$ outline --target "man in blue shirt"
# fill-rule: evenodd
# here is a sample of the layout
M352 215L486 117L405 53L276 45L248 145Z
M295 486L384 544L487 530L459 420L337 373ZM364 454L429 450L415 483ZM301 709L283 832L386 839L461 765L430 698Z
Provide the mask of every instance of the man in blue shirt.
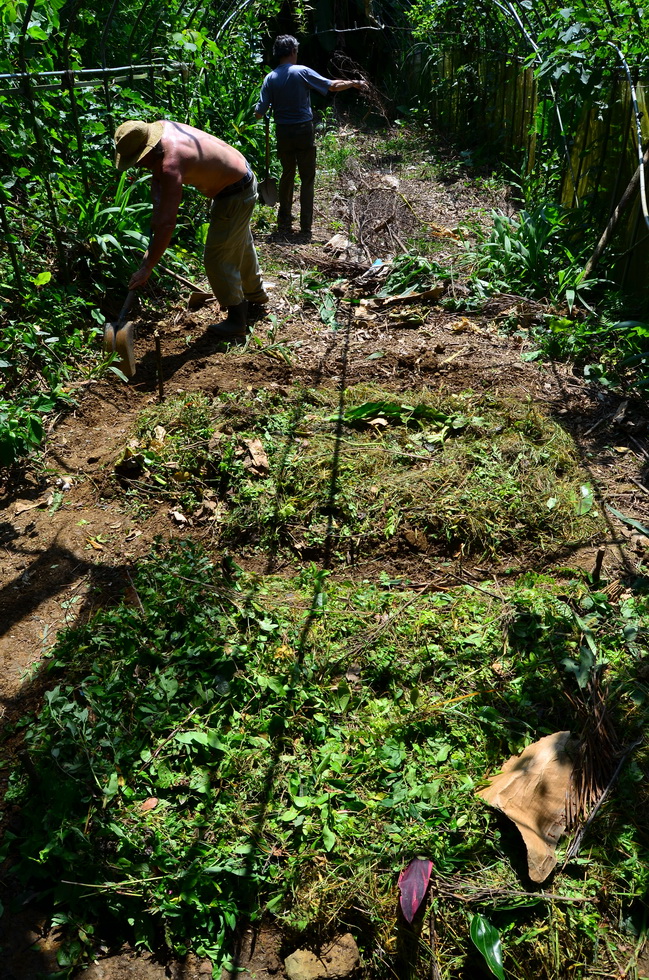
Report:
M300 177L300 227L302 235L310 237L312 228L316 155L314 124L310 98L311 89L323 95L354 88L364 92L368 85L362 80L327 79L306 66L297 64L298 42L292 35L281 35L276 38L273 51L275 57L279 59L279 66L267 75L263 82L259 101L254 109L257 119L264 117L271 105L276 127L277 149L282 170L279 186L278 230L284 233L291 230L293 193L296 167Z

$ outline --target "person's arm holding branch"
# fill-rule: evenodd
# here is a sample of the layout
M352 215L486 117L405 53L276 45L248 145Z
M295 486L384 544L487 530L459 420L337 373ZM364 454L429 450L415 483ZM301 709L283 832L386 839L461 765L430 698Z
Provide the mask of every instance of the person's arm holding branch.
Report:
M335 79L331 81L329 91L332 93L342 92L351 88L355 88L361 92L366 91L368 87L367 82L361 79L353 80Z

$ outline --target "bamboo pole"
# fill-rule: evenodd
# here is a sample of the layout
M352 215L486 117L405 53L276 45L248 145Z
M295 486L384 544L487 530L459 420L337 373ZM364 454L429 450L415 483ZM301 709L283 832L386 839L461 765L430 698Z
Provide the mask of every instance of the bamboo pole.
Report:
M621 217L628 208L639 186L641 168L638 166L612 215L595 249L584 270L584 278L588 279L598 264L601 257L612 237ZM644 168L649 167L649 144L647 144L642 159Z

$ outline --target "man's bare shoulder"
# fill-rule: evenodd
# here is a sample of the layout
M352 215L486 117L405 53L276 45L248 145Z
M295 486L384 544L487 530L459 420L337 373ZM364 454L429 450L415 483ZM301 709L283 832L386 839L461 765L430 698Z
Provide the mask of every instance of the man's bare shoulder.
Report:
M224 187L246 174L246 160L239 151L219 138L187 124L166 121L162 138L164 151L161 175L163 179L171 180L180 178L181 182L193 185L208 197L212 197Z
M209 146L215 151L219 148L227 148L228 144L213 135L186 124L176 122L166 121L163 136L165 146L176 147L182 152L194 151L197 157L202 155L202 148Z

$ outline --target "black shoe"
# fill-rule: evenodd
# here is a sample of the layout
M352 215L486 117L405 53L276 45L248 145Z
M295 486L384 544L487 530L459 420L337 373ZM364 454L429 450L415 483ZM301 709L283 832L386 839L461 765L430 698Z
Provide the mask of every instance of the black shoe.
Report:
M245 300L235 306L228 307L228 316L224 321L214 324L210 324L207 328L209 335L217 339L227 340L232 339L245 339L247 334L247 320L248 302Z
M262 319L268 315L267 308L265 304L249 302L248 307L248 317L249 321L256 321Z

